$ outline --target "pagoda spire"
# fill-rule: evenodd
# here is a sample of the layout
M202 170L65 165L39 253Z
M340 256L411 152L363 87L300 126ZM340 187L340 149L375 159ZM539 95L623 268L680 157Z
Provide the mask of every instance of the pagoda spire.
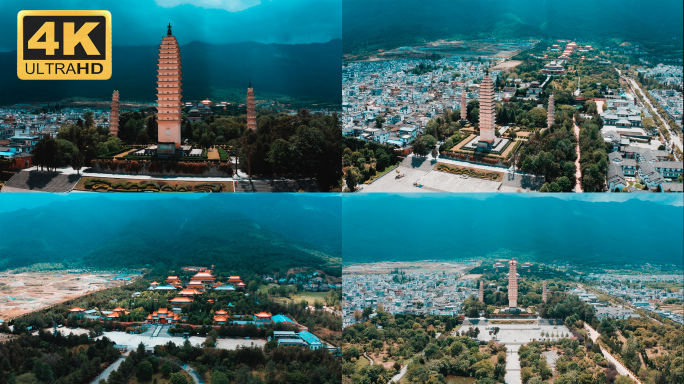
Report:
M171 25L169 22L167 33L167 36L172 36Z

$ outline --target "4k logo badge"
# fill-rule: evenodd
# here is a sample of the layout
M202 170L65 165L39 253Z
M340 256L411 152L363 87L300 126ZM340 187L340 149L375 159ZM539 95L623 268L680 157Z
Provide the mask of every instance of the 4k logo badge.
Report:
M17 26L18 31L17 52L17 76L23 80L106 80L111 77L112 69L111 46L111 15L109 11L32 11L19 11Z

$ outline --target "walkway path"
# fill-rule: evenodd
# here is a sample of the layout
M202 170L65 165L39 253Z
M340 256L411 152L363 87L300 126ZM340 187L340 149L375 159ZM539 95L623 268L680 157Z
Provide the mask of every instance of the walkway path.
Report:
M366 352L364 352L364 357L368 360L369 360L371 366L374 365L374 360L370 357L368 356Z
M114 158L118 159L123 158L123 157L128 155L133 152L140 150L140 148L132 148L132 149L125 151L119 154L114 156Z
M100 380L104 379L108 379L109 375L117 369L125 359L128 355L131 352L129 351L125 353L118 359L108 367L99 375L92 381L91 380L91 384L98 384Z
M195 369L190 366L186 364L180 365L180 367L186 371L191 377L194 381L195 384L204 384L204 381L200 375Z
M616 369L620 375L624 375L628 376L638 384L642 384L640 380L636 377L616 358L609 352L599 344L602 353L607 360L615 365ZM585 323L585 328L589 333L591 339L595 342L599 338L600 334L589 325Z
M522 384L521 373L520 357L518 352L520 345L518 344L511 344L506 344L507 350L508 355L506 361L506 372L504 382L507 384Z
M393 376L390 382L388 382L388 384L399 383L403 377L406 373L408 368L408 364L405 364L397 374Z
M577 181L575 187L574 192L578 193L582 192L581 186L582 176L581 174L579 140L580 142L580 129L576 122L574 116L573 118L574 133L577 139L577 144L575 149L576 155L575 165L576 167L576 179Z

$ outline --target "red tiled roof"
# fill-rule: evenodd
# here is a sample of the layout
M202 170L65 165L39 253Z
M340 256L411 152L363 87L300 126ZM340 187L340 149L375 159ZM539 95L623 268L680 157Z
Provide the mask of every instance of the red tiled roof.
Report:
M193 302L193 299L186 297L176 297L168 302L173 303L189 303Z

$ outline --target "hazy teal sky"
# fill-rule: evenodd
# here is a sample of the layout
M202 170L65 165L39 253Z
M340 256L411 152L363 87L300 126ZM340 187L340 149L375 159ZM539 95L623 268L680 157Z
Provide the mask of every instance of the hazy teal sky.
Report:
M596 193L592 194L406 194L402 195L362 194L343 198L343 262L446 260L475 259L488 256L524 256L539 262L568 261L582 265L664 263L682 265L684 250L684 211L681 194L630 194Z
M216 44L248 41L289 44L322 43L341 37L342 19L341 0L122 0L113 1L92 0L1 0L0 5L0 51L16 51L16 27L17 13L21 10L108 10L112 13L113 33L113 45L125 46L156 45L166 33L166 26L170 22L181 45L196 41Z

